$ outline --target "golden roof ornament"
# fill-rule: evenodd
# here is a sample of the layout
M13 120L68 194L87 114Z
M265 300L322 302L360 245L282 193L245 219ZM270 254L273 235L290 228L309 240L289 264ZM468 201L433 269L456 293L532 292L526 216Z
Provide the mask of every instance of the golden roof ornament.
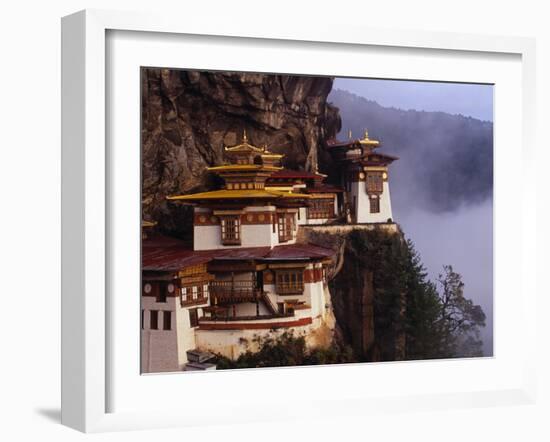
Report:
M282 158L284 155L271 152L268 150L267 143L264 143L262 147L258 147L251 144L248 140L246 129L242 131L243 133L242 143L234 146L229 147L222 143L224 147L224 151L226 154L231 156L236 155L260 155L264 160L269 157L276 160Z
M362 145L366 145L374 147L379 145L379 141L378 140L370 139L369 137L368 130L365 129L364 136L365 137L358 142Z

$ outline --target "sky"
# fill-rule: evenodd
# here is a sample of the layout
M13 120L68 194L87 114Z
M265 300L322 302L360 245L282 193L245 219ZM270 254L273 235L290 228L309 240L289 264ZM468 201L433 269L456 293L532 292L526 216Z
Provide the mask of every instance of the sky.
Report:
M476 84L414 81L336 78L333 88L346 90L355 94L377 102L381 105L387 107L394 107L406 110L440 111L452 114L459 114L486 121L493 121L493 88L486 85Z
M460 273L465 284L465 296L480 304L487 316L486 326L482 331L484 355L493 355L493 207L491 197L483 200L463 204L458 208L449 212L438 212L413 205L405 207L392 206L395 221L403 227L406 237L413 241L431 280L435 281L444 264L451 264L456 272ZM410 110L439 111L454 114L459 114L492 122L493 96L493 87L486 85L362 79L345 79L337 78L332 89L342 89L376 102L383 106ZM436 135L427 133L418 136L428 137Z

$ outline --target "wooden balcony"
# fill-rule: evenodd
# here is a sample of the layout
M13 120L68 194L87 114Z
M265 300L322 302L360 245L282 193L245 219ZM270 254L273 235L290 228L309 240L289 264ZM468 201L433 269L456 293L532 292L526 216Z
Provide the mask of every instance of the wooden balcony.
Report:
M255 283L251 281L211 281L209 288L211 297L211 301L213 305L222 304L228 304L242 302L257 302L261 295L261 291L257 289Z
M293 312L274 314L252 315L240 315L238 316L231 313L230 309L221 307L211 307L204 310L208 313L208 316L204 316L199 319L199 323L209 322L216 321L257 321L274 319L281 318L290 318L295 316Z

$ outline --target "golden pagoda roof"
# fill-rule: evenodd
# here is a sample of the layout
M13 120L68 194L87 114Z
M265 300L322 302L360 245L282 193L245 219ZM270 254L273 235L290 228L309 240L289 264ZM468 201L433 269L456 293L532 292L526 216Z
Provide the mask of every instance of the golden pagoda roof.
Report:
M293 187L292 185L286 186L274 186L268 185L268 188L269 190L286 192L291 191Z
M282 167L272 166L268 166L252 164L227 164L225 165L209 167L206 169L209 171L237 171L241 172L246 171L268 171L272 172L277 171L282 169Z
M142 220L141 226L144 227L153 227L157 225L157 222L148 221L146 220Z
M193 194L169 196L166 197L167 200L176 201L192 201L205 200L228 199L266 199L289 198L310 198L309 195L298 193L294 193L290 191L285 192L281 191L260 189L232 190L223 189L221 190L204 192Z
M274 158L279 159L285 155L275 153L268 151L266 144L261 148L253 145L248 142L247 134L246 133L246 129L243 133L243 140L241 144L230 147L224 147L225 152L232 153L242 153L240 152L249 153L247 152L257 153L264 157Z

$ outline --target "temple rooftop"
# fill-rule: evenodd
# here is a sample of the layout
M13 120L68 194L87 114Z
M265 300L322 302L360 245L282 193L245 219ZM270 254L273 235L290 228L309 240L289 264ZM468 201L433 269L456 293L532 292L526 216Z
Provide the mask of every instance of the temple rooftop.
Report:
M195 251L188 247L182 240L159 235L143 241L142 254L142 271L177 271L187 267L203 264L216 260L231 261L253 260L263 262L278 260L298 260L325 259L333 257L335 253L334 250L310 244L297 244L281 245L273 247L257 247L235 248Z
M248 171L266 171L275 172L284 168L278 166L274 166L251 164L227 164L224 165L208 167L207 170L215 172L226 171L230 172L231 171L245 172Z
M380 143L378 140L370 139L367 131L365 131L364 137L360 139L352 139L350 136L350 139L345 141L340 141L336 139L329 140L327 143L327 147L351 147L356 145L360 145L365 147L374 148L378 147Z
M248 189L234 190L222 189L218 190L184 195L167 196L166 199L173 201L192 201L226 199L267 199L290 198L309 198L309 195L287 191L256 189Z

